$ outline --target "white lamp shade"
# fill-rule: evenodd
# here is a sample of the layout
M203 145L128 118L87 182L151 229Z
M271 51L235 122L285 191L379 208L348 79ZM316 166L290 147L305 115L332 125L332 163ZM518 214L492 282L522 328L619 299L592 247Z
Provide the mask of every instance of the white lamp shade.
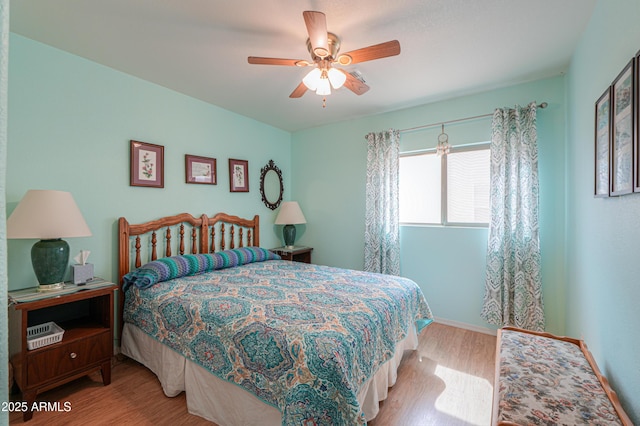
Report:
M305 85L309 90L314 91L317 89L320 80L321 74L321 73L320 69L316 68L315 68L307 74L302 80Z
M86 237L92 235L70 192L50 190L29 190L7 220L7 239L52 239L72 237Z
M275 223L280 225L297 224L305 224L306 220L300 208L298 203L295 201L287 201L282 203L280 210L276 218Z
M330 81L333 88L337 90L343 86L346 80L347 76L341 71L335 68L330 68L328 71L328 78Z
M321 96L330 95L331 93L331 88L329 78L325 77L319 80L318 86L316 92L317 95L323 95Z

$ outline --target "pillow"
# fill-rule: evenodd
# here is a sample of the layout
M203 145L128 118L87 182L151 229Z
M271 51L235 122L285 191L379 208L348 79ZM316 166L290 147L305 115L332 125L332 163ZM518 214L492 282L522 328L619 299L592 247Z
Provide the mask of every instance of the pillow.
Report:
M227 250L218 253L208 254L182 255L159 259L148 263L137 269L123 276L123 288L125 292L132 284L142 289L147 288L157 283L179 277L195 275L214 270L232 267L255 262L260 262L268 260L280 260L281 256L259 247L242 248Z

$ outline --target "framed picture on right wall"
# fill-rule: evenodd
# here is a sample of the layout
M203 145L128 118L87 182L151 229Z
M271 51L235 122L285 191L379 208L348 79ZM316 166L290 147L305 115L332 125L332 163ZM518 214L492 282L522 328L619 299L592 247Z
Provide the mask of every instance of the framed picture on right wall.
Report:
M635 123L634 166L634 192L640 192L640 51L637 52L635 59L635 68L634 72L635 82L635 112L634 110L635 118Z
M635 123L634 102L635 96L635 57L627 64L614 81L612 85L612 109L611 146L610 195L614 196L627 194L634 191L634 165Z
M596 102L595 107L595 182L594 193L595 197L608 197L610 189L610 169L611 117L611 86L607 89Z

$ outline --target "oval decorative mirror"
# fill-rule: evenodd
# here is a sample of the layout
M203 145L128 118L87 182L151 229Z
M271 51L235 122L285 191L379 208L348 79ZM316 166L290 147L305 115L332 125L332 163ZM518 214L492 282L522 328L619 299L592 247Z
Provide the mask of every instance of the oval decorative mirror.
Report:
M260 190L263 202L269 209L274 210L279 206L283 198L283 183L281 170L276 166L273 160L269 160L268 164L261 169L260 182Z

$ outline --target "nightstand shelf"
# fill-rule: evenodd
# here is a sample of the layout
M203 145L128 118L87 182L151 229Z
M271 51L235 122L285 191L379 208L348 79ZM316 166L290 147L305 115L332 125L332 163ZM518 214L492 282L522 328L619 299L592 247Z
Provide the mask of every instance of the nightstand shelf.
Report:
M103 384L108 385L111 380L111 360L113 353L113 341L114 319L113 313L115 284L102 281L95 284L80 287L68 286L61 292L41 293L28 289L9 293L11 304L9 311L10 339L10 359L13 366L16 383L22 392L23 400L31 408L38 394L98 370L102 373ZM61 341L31 350L28 349L26 328L53 321L63 329L64 333ZM23 417L25 421L31 419L33 411L25 411Z
M273 248L269 250L281 256L283 260L293 261L305 263L311 263L311 253L314 249L310 247L295 246L292 248L283 247Z

